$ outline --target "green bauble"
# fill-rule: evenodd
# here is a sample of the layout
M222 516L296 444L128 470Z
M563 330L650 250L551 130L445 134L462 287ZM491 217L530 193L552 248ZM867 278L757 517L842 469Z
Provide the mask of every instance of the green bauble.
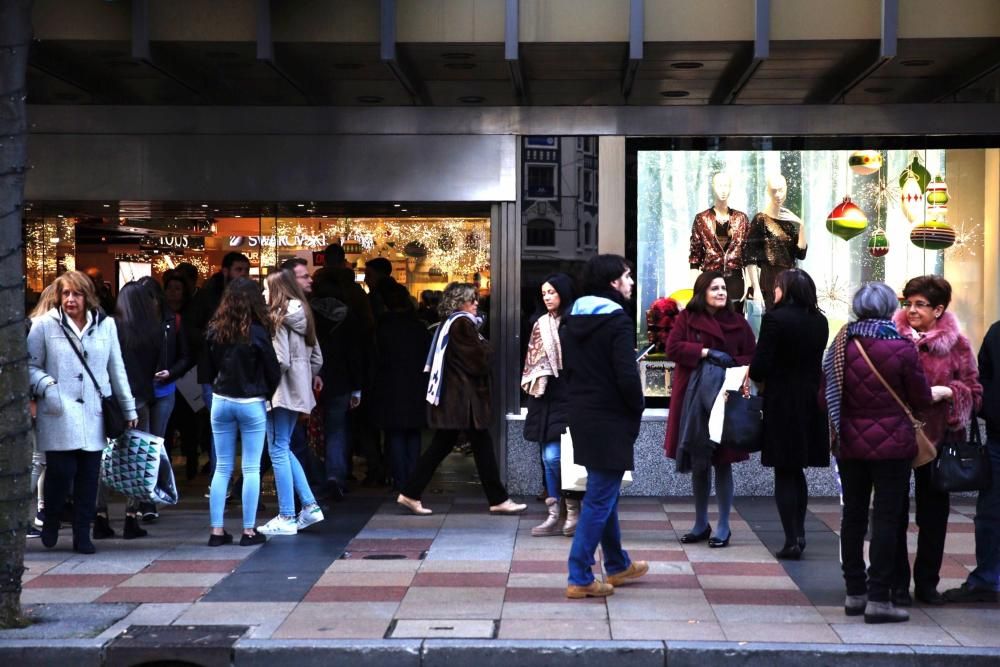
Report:
M888 254L889 250L889 241L883 229L876 229L870 236L867 243L867 250L872 257L882 257Z

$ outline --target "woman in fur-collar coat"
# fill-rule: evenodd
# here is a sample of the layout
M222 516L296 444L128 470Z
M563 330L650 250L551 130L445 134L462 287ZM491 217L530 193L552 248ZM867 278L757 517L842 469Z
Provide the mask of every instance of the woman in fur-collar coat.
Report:
M971 415L979 408L982 398L982 387L979 381L977 361L969 340L961 333L958 321L947 309L951 298L951 285L941 277L930 275L912 279L905 285L903 306L893 318L900 335L915 342L923 371L932 390L933 405L919 416L925 423L924 433L938 446L950 440L964 440ZM944 549L950 505L948 494L937 491L931 484L931 463L915 469L916 522L919 528L917 551L913 569L914 593L917 599L927 604L942 604L944 600L937 590ZM906 543L907 522L903 521L899 532L893 594L896 602L905 604L909 599L910 567Z

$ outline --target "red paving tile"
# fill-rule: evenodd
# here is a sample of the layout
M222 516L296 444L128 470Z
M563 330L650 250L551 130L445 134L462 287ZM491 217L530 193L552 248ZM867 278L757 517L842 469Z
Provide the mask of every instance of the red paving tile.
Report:
M499 573L471 573L467 572L457 573L431 572L417 572L409 586L414 587L505 587L507 583L507 574Z
M966 567L960 563L956 562L949 562L949 557L946 556L939 573L942 578L963 578L967 577L969 573Z
M778 563L721 562L720 562L693 562L692 567L696 575L733 575L756 576L787 576L784 568Z
M628 550L629 557L633 560L640 560L666 562L688 561L685 551L680 550L645 550L641 549L633 550Z
M110 590L96 600L96 602L124 602L147 603L175 603L194 602L209 590L201 587L146 587L118 587Z
M159 560L153 562L142 571L143 574L154 573L229 573L236 569L243 561L239 560L204 560L200 561L186 560Z
M407 592L407 587L403 586L314 586L302 601L307 602L400 602Z
M603 604L604 598L594 598L572 599L566 597L564 588L510 588L506 589L504 602L511 603L550 603L557 602Z
M355 539L350 542L345 551L357 552L398 553L404 551L422 551L430 548L432 544L433 540L423 539L409 539L402 538L398 539Z
M965 554L947 553L945 557L953 559L962 565L975 566L976 564L976 559L975 554Z
M619 511L634 512L664 512L663 506L661 504L641 503L629 503L619 502Z
M653 520L619 520L621 530L663 530L665 531L672 530L672 526L669 521Z
M510 572L520 574L545 573L567 573L567 561L563 559L547 561L542 560L536 561L530 561L518 560L512 561ZM600 573L601 570L599 565L595 565L592 569L595 573Z
M116 586L131 577L131 574L120 575L116 574L81 574L69 575L43 574L24 584L23 588L29 589L44 588L95 588Z
M811 604L806 596L798 590L755 590L733 589L707 589L704 593L709 603L716 604L761 605L792 606L800 605L811 606Z

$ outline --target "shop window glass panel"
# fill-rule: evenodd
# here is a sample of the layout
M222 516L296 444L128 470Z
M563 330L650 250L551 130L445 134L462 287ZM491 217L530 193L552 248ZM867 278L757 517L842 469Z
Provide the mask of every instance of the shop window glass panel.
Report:
M556 197L556 167L553 165L528 165L526 182L527 184L527 197L531 199L552 199Z
M541 219L529 221L526 231L526 246L533 247L537 247L550 248L556 246L556 236L555 223L550 220Z

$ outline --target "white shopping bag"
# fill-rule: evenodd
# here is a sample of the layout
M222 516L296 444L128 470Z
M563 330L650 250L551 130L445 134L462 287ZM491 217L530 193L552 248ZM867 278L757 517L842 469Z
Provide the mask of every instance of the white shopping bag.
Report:
M585 467L575 464L573 456L573 447L572 438L568 429L561 435L560 448L560 469L562 489L566 491L572 491L585 492L587 483L587 471ZM632 471L625 471L621 486L623 490L633 483Z
M709 439L718 445L721 441L723 431L726 393L729 390L738 390L747 374L749 366L739 366L727 369L724 382L711 410L708 427L709 431ZM750 395L758 395L758 388L756 383L750 380Z
M176 381L177 391L188 404L193 412L197 412L205 407L204 397L202 391L202 385L198 384L197 379L197 368L192 368L183 376Z

